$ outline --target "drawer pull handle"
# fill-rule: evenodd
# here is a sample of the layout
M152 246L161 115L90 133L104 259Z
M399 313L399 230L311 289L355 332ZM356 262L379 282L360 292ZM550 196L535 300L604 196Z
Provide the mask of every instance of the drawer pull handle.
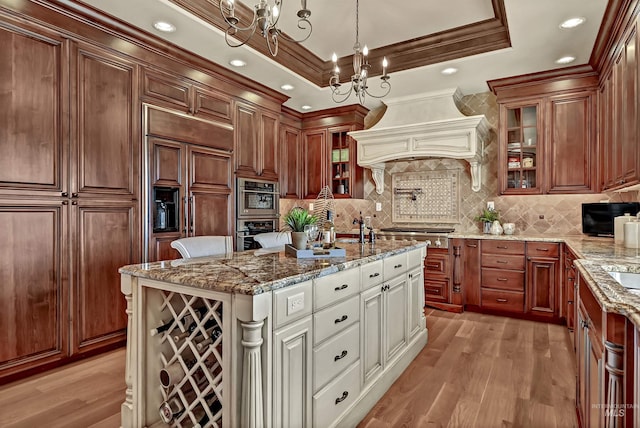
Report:
M570 281L574 281L575 279L576 278L568 277L567 280Z
M540 251L547 252L550 250L547 248L536 248L536 251Z
M335 319L334 323L337 324L345 321L349 318L348 317L347 315L343 315L341 318Z
M575 303L572 301L568 301L567 303L568 305L572 305Z
M506 264L509 262L502 260L497 260L496 262L500 264Z
M497 301L495 302L502 303L506 303L508 300L507 299L499 298L495 300Z
M426 266L428 269L432 269L435 270L439 269L440 265L441 264L435 263L427 263Z
M380 276L380 273L377 272L369 275L370 278L374 278Z
M402 264L396 264L398 265L394 265L394 269L401 268L402 266Z
M498 281L500 281L504 282L508 280L507 278L497 278Z
M477 244L468 244L465 246L472 248L477 248Z
M348 352L347 350L343 350L341 354L334 357L334 362L339 360L347 356Z
M345 400L348 396L348 391L344 391L341 397L337 398L336 397L335 403L336 405Z
M508 249L508 246L498 246L495 248L502 249Z
M348 288L348 284L344 284L339 287L335 287L334 290L336 291L340 291L345 289Z

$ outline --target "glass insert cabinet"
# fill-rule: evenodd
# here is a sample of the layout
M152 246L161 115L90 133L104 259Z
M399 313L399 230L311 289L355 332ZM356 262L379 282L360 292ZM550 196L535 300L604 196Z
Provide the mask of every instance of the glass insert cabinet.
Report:
M350 141L346 130L341 132L335 132L331 133L331 159L332 181L332 193L335 195L342 195L349 194L351 190L350 185L351 174L350 167Z
M541 151L542 143L542 135L539 129L541 110L539 103L533 103L517 106L501 105L501 129L499 153L498 159L499 163L498 170L500 180L501 194L517 194L540 193L542 155Z

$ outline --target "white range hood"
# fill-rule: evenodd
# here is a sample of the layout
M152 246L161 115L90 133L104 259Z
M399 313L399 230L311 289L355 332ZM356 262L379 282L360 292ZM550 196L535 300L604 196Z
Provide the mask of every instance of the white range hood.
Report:
M457 88L436 92L386 100L387 109L380 121L370 129L350 132L349 135L357 141L357 164L371 170L377 193L382 194L384 187L384 176L385 162L395 160L406 160L424 158L446 158L463 159L469 163L473 190L479 192L481 185L481 164L483 156L484 144L488 137L489 129L488 123L484 115L466 116L461 113L456 106L456 102L463 96Z

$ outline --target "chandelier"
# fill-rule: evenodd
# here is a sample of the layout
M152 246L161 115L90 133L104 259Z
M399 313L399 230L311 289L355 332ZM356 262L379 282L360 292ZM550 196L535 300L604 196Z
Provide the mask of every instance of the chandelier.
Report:
M353 67L354 73L351 77L351 86L343 92L340 91L340 70L337 64L337 55L333 52L332 59L334 66L329 82L331 87L333 100L337 103L341 103L347 100L352 92L356 94L360 104L364 104L365 98L367 95L374 98L382 98L390 92L391 87L389 81L390 77L387 73L387 69L388 63L385 56L382 62L382 73L380 86L384 92L379 95L375 95L369 92L367 83L368 73L371 67L368 61L368 49L366 45L362 48L359 42L359 0L356 0L356 37L354 46Z
M310 37L312 30L312 25L308 19L312 12L307 8L307 0L301 0L301 8L297 11L298 23L298 28L308 32L305 37L299 40L293 39L276 27L278 23L284 0L275 0L272 7L267 0L261 0L254 7L252 22L246 26L240 24L240 20L235 13L235 0L220 0L219 3L220 12L224 20L229 26L225 32L225 40L228 46L233 47L239 47L245 45L257 30L265 38L268 49L272 56L276 56L278 52L278 38L281 37L289 41L297 43L303 42ZM238 43L231 41L230 37L240 40Z

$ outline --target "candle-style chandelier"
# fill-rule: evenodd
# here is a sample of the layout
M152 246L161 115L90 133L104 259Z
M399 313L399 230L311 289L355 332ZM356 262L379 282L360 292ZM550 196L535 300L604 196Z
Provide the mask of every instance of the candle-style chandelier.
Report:
M258 30L265 39L269 50L272 56L276 56L278 52L278 38L281 37L292 42L298 43L303 42L310 37L312 30L312 26L309 20L311 12L307 7L307 0L301 0L301 8L297 11L298 22L297 27L306 32L306 36L298 40L293 39L276 27L282 10L284 0L274 0L274 4L271 6L268 0L261 0L254 6L253 17L251 23L245 26L240 23L240 19L236 16L235 7L235 0L219 0L219 6L220 12L224 20L229 26L225 32L225 40L228 46L233 47L239 47L245 45L253 35ZM236 38L239 42L233 42L230 37Z
M371 67L368 61L368 49L366 45L362 48L359 42L359 0L356 0L356 36L355 43L353 47L355 53L353 57L353 65L354 73L351 77L351 86L347 88L345 92L340 92L340 71L337 62L337 56L334 52L332 58L334 66L329 82L331 87L333 100L337 103L341 103L347 100L352 92L356 94L360 104L364 104L365 98L367 95L374 98L382 98L389 94L391 87L389 81L390 77L387 73L387 69L388 63L385 56L382 62L382 74L380 87L385 91L380 95L375 95L369 92L367 84L368 73Z

